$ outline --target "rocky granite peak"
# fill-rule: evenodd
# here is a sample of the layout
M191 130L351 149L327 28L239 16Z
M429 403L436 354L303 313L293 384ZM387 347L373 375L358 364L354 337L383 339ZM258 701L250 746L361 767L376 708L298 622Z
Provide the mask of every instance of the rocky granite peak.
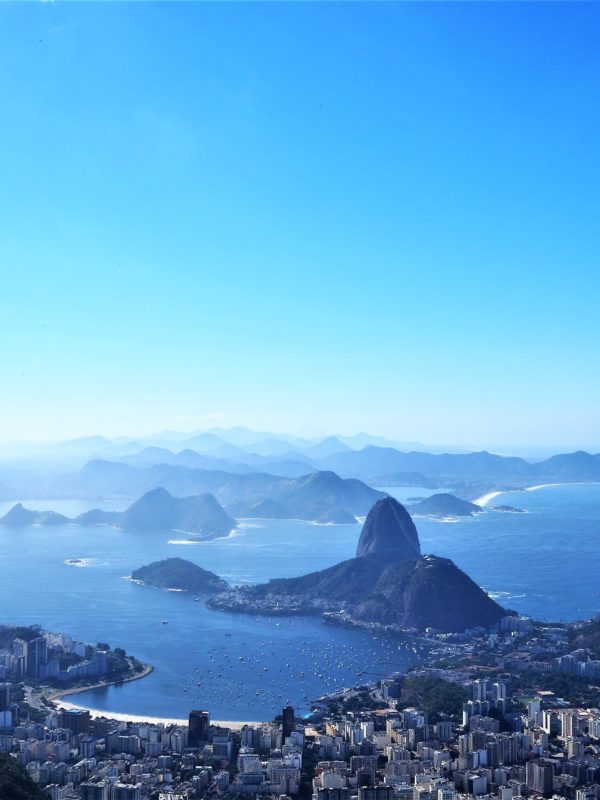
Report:
M370 555L385 555L395 561L410 559L414 560L421 556L420 544L417 530L412 519L406 509L396 500L390 496L386 496L375 503L369 512L364 524L357 547L356 557L362 557Z

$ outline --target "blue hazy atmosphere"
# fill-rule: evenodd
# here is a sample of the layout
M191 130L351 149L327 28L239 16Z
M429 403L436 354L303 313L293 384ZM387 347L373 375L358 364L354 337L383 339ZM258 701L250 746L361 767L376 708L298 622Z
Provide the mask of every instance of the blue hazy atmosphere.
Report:
M273 577L298 575L332 565L354 555L361 525L318 526L293 520L244 522L234 536L190 545L188 537L171 533L133 534L106 527L61 526L14 529L0 526L0 559L4 567L0 591L0 605L9 609L13 624L35 623L93 642L107 640L155 666L153 674L142 680L79 694L76 703L113 712L183 718L191 707L207 704L216 719L269 719L288 699L302 714L310 710L312 700L328 691L374 679L375 675L400 671L420 658L411 638L374 637L361 631L329 626L312 617L271 618L209 610L189 596L138 585L123 579L141 564L175 555L191 560L234 583L261 582ZM528 513L502 513L489 508L473 518L446 522L415 518L424 552L449 557L505 606L540 619L553 621L589 618L600 610L597 577L600 571L598 508L600 504L600 484L554 486L503 494L496 502L512 504ZM83 501L54 501L49 504L62 513L76 513L87 507ZM428 490L395 487L388 490L402 501ZM46 501L27 501L30 507L50 506ZM83 559L84 568L67 564L71 559ZM2 514L8 504L0 504Z
M594 3L106 4L2 4L0 8L0 216L0 261L2 272L0 435L5 439L56 439L97 433L139 435L166 428L188 429L237 424L307 435L363 430L402 439L504 448L516 443L592 449L600 443L597 312L599 296L598 240L600 8Z

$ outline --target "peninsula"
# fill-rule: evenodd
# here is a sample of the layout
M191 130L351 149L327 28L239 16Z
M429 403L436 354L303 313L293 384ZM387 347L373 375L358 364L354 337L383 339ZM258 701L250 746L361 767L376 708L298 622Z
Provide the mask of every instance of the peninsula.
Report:
M470 628L492 626L508 613L448 559L429 555L422 556L417 530L407 510L393 498L386 496L377 502L368 514L359 540L355 557L326 569L296 578L278 579L252 587L237 587L208 600L209 607L252 613L281 614L327 613L329 621L366 626L386 626L398 630L430 628L446 632L460 632Z

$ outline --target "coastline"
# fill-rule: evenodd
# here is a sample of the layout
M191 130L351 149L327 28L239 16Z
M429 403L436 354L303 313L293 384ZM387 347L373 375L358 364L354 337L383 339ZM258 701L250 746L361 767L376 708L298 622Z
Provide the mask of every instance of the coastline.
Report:
M121 712L76 705L76 696L81 693L113 684L109 682L67 690L61 690L53 695L50 699L57 701L66 708L73 708L84 707L95 718L103 717L118 720L125 720L137 722L145 721L154 724L185 724L185 720L169 717L144 717L137 714L129 714ZM508 489L499 489L488 492L475 501L483 507L493 502L496 497L507 493L536 491L546 488L574 485L574 481L564 483L555 483L537 484L533 486ZM234 729L239 728L246 724L261 724L257 722L231 721L215 721L215 724L221 724ZM123 682L145 677L150 673L151 669L124 679ZM585 481L580 484L588 484L595 483ZM252 609L251 614L258 613ZM115 706L121 704L116 701Z
M184 719L139 715L93 708L72 702L63 698L83 693L96 689L133 681L147 677L154 670L153 666L146 664L141 673L125 678L119 682L114 681L102 682L93 685L61 690L47 697L48 701L55 703L57 706L66 710L80 710L89 711L91 719L99 719L104 718L123 722L144 723L155 725L188 725L188 720ZM245 725L258 726L264 724L263 721L217 720L212 720L212 724L240 731Z
M144 664L144 668L141 672L119 680L107 681L99 681L98 683L86 686L62 689L47 695L47 700L56 704L60 703L61 707L70 710L82 707L63 699L66 697L105 687L118 685L147 677L154 669L153 665Z
M60 705L67 710L80 710L89 711L91 719L108 719L123 722L129 722L141 724L145 723L152 725L171 725L188 726L188 719L182 719L131 714L120 712L115 712L78 705L64 700ZM212 725L220 726L229 728L233 730L241 730L245 725L258 726L264 724L264 721L253 721L211 720Z
M570 485L571 481L567 484L555 483L549 483L531 486L524 489L524 491L530 492L535 491L546 488L559 486L564 485ZM576 482L575 485L580 485L579 482ZM586 483L588 482L583 482Z
M532 492L547 488L563 486L580 485L598 485L598 481L565 481L539 484L531 486L516 488L496 490L492 490L471 501L471 502L482 507L486 507L490 501L494 499L501 494L517 492Z
M487 506L491 500L508 490L497 490L495 491L491 491L485 494L480 497L473 500L473 504L477 505L483 508Z

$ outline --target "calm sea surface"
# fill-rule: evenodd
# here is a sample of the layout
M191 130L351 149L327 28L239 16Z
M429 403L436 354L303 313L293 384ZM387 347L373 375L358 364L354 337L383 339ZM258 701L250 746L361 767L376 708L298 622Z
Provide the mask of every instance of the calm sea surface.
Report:
M310 710L310 700L338 687L349 686L404 667L418 659L410 642L371 637L357 631L330 627L313 618L274 619L210 611L187 595L136 585L125 579L135 567L174 554L191 560L234 583L263 581L273 577L300 575L353 556L361 525L319 526L297 521L255 521L243 523L233 536L200 544L183 534L130 534L107 527L68 526L16 529L0 527L0 605L5 623L36 624L89 641L107 641L154 665L155 671L146 679L77 696L82 706L153 716L185 717L191 707L208 707L215 719L269 719L289 700L301 713ZM524 515L488 510L472 519L450 522L416 518L423 551L449 557L504 605L545 620L585 618L600 612L600 485L563 485L501 495L492 501L525 509ZM96 501L26 501L26 506L74 514L100 504ZM432 493L426 489L389 489L400 500ZM84 559L85 567L67 564L70 559ZM13 504L0 504L1 515Z

